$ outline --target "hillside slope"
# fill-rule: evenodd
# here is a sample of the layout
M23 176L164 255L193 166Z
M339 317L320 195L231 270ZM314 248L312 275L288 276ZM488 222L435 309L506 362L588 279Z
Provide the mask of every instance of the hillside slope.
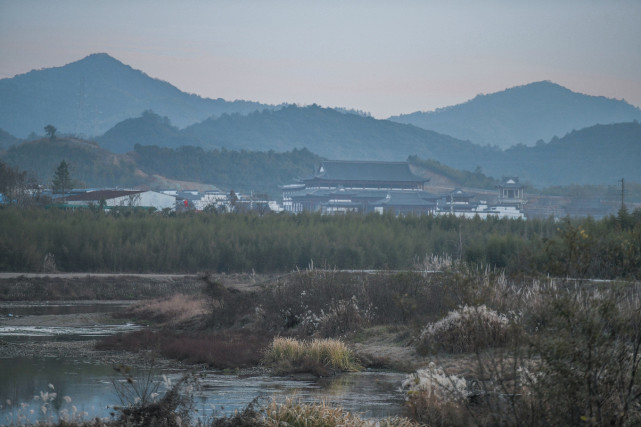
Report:
M456 160L473 162L475 157L489 150L448 136L410 126L353 114L344 114L332 109L312 105L307 107L288 106L279 110L256 112L246 116L236 115L225 115L216 119L210 119L183 129L184 133L192 136L205 147L265 151L269 150L284 151L300 148L305 148L321 156L332 159L377 160L404 160L410 155L416 154L424 158L439 158L445 163Z
M96 138L97 142L103 147L115 153L125 153L133 150L135 145L153 145L163 147L177 147L189 145L198 145L193 137L180 132L178 128L172 126L168 118L160 116L147 109L140 117L127 119L117 124L103 135Z
M145 183L147 178L144 174L139 171L132 160L124 156L118 156L102 148L97 143L77 139L58 138L54 140L46 139L24 142L14 146L2 154L2 160L13 167L27 172L34 175L42 185L49 185L56 169L63 159L69 164L70 174L76 185L86 185L90 187L129 187Z
M599 124L608 124L641 120L641 110L623 101L577 93L551 82L543 81L512 88L496 93L478 96L468 102L430 112L419 112L391 117L392 121L409 124L449 135L483 145L489 144L505 148L518 144L534 145L538 140L548 140L556 136L561 136L575 129L579 129Z
M10 78L0 80L0 127L18 137L25 137L33 131L41 135L44 125L53 124L62 133L93 136L100 135L119 122L128 118L139 116L143 111L151 109L163 116L167 116L180 128L214 115L237 112L245 114L257 110L274 107L253 102L243 101L228 102L222 99L208 99L185 93L168 83L151 77L103 53L90 55L80 60L61 67L36 70Z
M489 171L496 176L503 175L517 175L539 186L581 184L604 184L615 185L621 177L641 184L641 124L636 122L605 125L597 125L569 133L561 138L553 138L548 144L538 144L533 147L517 146L504 151L501 156L486 160L484 170Z

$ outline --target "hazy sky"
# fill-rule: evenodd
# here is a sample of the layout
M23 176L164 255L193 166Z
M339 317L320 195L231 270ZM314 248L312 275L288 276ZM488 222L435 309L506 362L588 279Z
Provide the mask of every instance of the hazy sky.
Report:
M0 0L0 79L36 69L61 66L92 53L105 52L148 75L165 80L184 91L211 98L242 99L278 104L283 102L363 109L380 118L419 110L426 111L466 101L481 93L490 93L535 81L551 80L574 91L622 99L641 107L641 0L526 0L351 1L343 0L242 1L84 0Z

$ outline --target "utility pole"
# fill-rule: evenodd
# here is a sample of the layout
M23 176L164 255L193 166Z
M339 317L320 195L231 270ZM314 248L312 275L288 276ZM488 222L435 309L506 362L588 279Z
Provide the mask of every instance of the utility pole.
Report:
M624 178L622 178L618 181L621 182L621 209L623 209L625 205L624 204Z

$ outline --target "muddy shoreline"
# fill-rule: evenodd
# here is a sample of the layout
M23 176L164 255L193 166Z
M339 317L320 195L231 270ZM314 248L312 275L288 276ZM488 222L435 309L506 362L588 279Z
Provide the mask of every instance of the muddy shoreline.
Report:
M208 283L219 282L229 289L244 291L255 290L274 282L283 276L271 275L239 274L160 275L98 274L83 274L77 273L49 274L0 273L0 327L63 328L104 327L123 325L131 320L112 317L113 312L99 312L64 314L15 315L8 317L12 307L37 307L87 305L113 305L128 306L144 300L159 298L164 299L176 294L196 296L202 294ZM151 353L103 350L96 350L95 346L99 338L87 337L80 339L61 336L41 337L34 339L16 339L0 335L0 358L31 357L74 358L96 363L138 365L146 363ZM378 330L371 336L352 345L354 349L365 362L407 372L425 363L406 340L399 341L394 333ZM204 368L171 359L165 359L155 355L156 361L166 368L175 369L195 369ZM265 370L257 367L250 370Z
M90 273L54 273L50 274L34 273L15 273L2 272L0 276L0 302L17 301L73 301L88 300L92 301L135 300L165 297L178 293L189 295L200 294L209 283L218 282L229 288L245 291L256 289L278 279L280 275L263 275L235 273L231 274L218 273L180 274L112 274Z

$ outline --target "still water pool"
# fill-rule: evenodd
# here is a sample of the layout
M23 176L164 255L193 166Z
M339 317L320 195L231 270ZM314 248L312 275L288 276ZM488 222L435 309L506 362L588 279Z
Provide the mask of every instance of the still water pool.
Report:
M394 372L370 371L345 374L330 378L312 378L225 374L218 371L206 370L198 373L199 387L194 393L194 403L202 417L228 415L243 408L258 397L263 404L273 399L281 402L290 396L302 402L316 402L323 401L337 405L368 418L380 418L402 414L404 395L398 390L405 374ZM18 416L26 416L31 422L67 411L71 414L73 406L78 411L86 412L85 419L109 417L121 402L115 390L114 382L123 381L123 376L114 370L113 365L99 364L73 357L57 358L50 357L20 358L0 358L0 425L15 423ZM90 327L78 326L28 328L0 327L0 345L20 345L26 341L95 339L97 335L108 335L128 329L136 329L136 325L99 325ZM71 304L17 305L5 305L0 307L1 316L10 313L20 316L39 315L62 315L118 311L124 306L112 304L69 303ZM176 370L154 372L155 381L163 382L160 376L164 375L175 382L187 372ZM42 397L43 393L56 393L56 397L46 406L46 415L42 409ZM133 373L135 378L143 378L149 371L142 370ZM162 395L166 387L163 383L159 388Z
M323 401L339 405L348 410L373 418L402 414L403 395L398 389L404 375L399 373L369 371L358 373L350 373L330 378L312 379L300 379L262 375L227 375L214 371L203 371L198 373L199 387L194 393L194 403L202 416L227 415L242 409L257 397L263 404L273 399L281 402L288 397L293 397L303 402L316 402ZM87 412L86 418L108 417L121 402L115 390L114 382L122 381L124 377L109 366L87 363L79 360L46 358L38 359L5 358L0 360L0 404L0 424L9 424L20 414L26 415L33 421L66 410L71 413L73 404L78 411ZM33 396L41 396L41 392L55 392L56 396L47 407L47 414L41 413L42 399ZM180 371L165 371L166 376L172 381L176 381L185 373ZM161 376L157 375L154 380L161 383L159 390L161 394L166 388ZM134 378L144 378L147 372L139 371L134 373Z

